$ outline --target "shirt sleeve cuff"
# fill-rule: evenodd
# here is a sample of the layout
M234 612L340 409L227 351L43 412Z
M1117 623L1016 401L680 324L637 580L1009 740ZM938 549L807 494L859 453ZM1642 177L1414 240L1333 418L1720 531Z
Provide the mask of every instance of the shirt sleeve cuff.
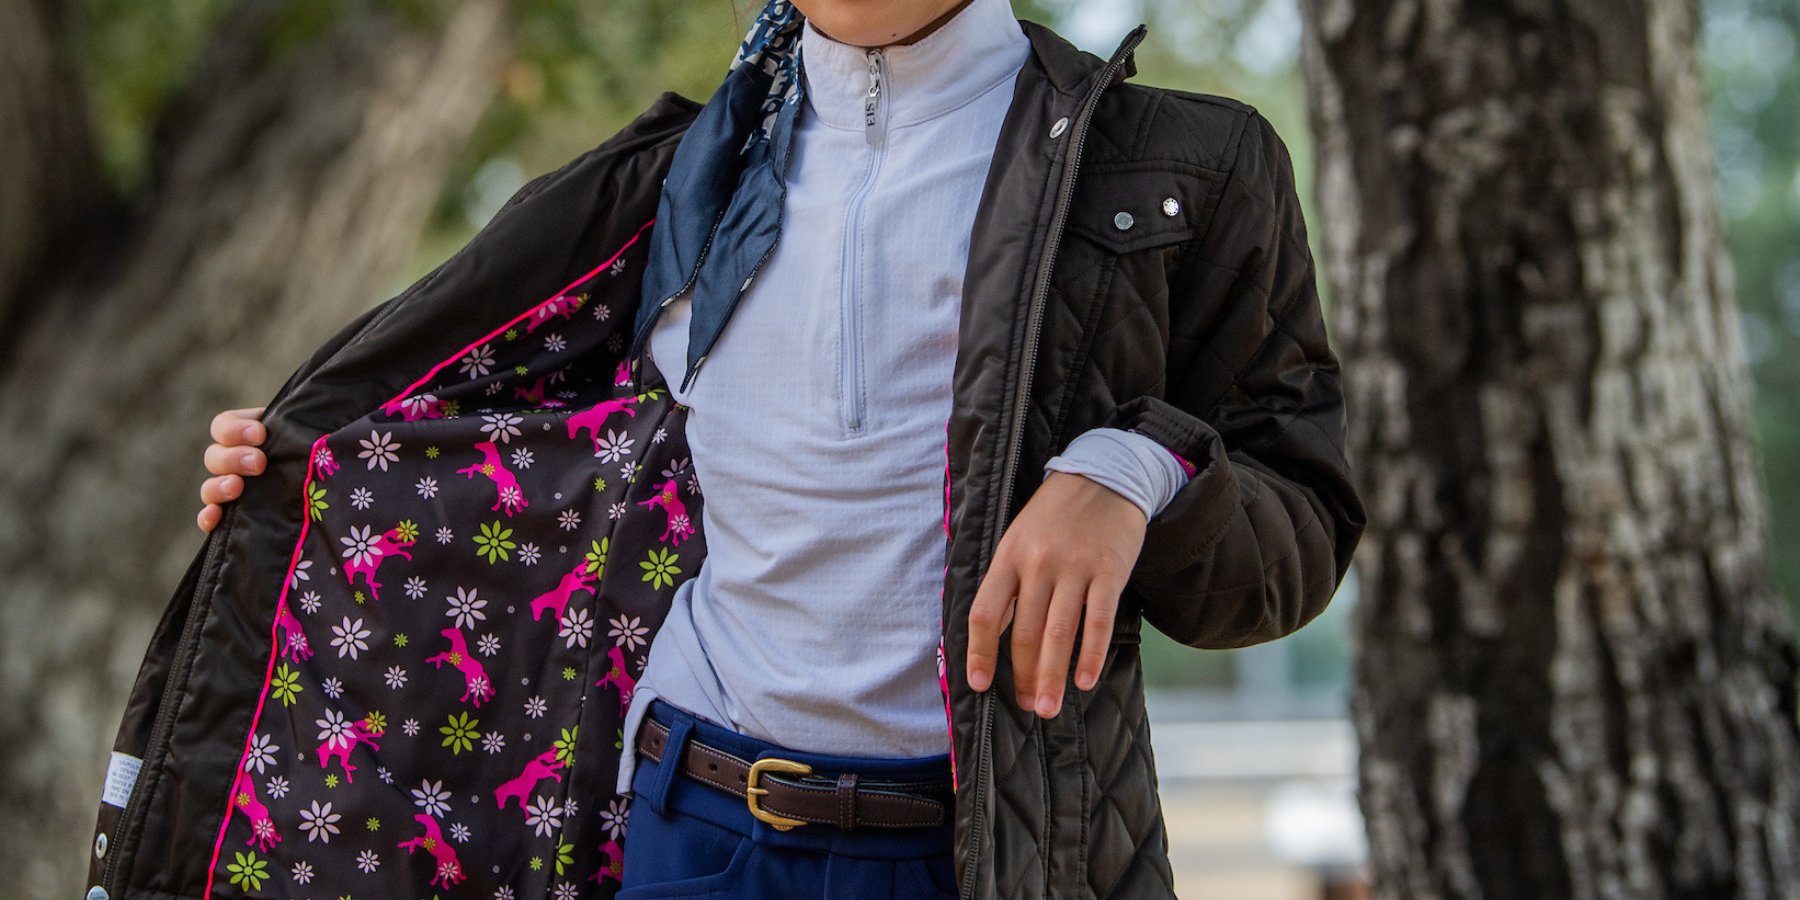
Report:
M1046 462L1044 478L1053 470L1083 475L1115 491L1138 506L1148 520L1161 510L1185 483L1193 467L1153 438L1133 431L1103 427L1087 430L1071 441L1063 452Z

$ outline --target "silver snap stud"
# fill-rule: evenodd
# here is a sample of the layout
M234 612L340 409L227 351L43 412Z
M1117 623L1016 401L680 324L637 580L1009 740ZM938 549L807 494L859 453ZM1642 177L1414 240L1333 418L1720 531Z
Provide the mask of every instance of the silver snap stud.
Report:
M1181 207L1179 201L1173 197L1167 197L1162 202L1162 210L1165 215L1169 217L1174 217L1178 215Z
M106 833L102 832L96 835L94 845L94 853L96 858L103 858L107 849L108 843Z
M1113 220L1116 227L1121 231L1130 229L1134 223L1134 218L1127 212L1121 211L1116 214Z
M86 894L86 900L109 900L109 893L102 887L97 885L91 887Z
M1068 117L1060 117L1053 125L1049 133L1050 138L1054 139L1059 137L1065 132L1069 122Z

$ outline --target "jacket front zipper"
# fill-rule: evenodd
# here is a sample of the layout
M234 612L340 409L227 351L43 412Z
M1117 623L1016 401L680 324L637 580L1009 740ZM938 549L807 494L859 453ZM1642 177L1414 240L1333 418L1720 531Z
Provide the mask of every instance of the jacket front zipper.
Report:
M1119 45L1078 109L1073 125L1073 142L1053 203L1053 215L1039 262L1027 316L1026 342L1019 374L1007 442L1000 495L990 521L994 539L986 542L989 547L997 546L1000 530L1007 524L1038 350L1045 302L1049 292L1050 277L1066 223L1088 129L1102 92L1109 87L1126 59L1148 31L1141 23ZM970 846L977 851L984 830L988 783L992 780L991 759L994 721L993 686L980 695L979 734L973 777L974 792L970 830ZM981 857L978 852L969 852L959 892L964 899L974 896L975 883ZM979 570L986 572L991 556Z
M863 260L861 255L864 208L881 170L886 146L887 112L892 103L883 99L890 92L884 88L884 52L878 48L867 51L869 83L864 102L865 135L872 150L868 173L852 197L845 220L840 289L840 408L844 435L853 436L865 431L861 320Z
M186 690L186 671L195 655L200 623L204 620L204 598L230 531L238 504L226 504L220 521L209 536L202 564L190 598L190 603L159 699L154 721L144 749L139 778L129 796L114 830L114 848L102 866L98 884L110 892L121 893L118 868L127 856L135 854L135 842L141 840L142 820L147 813L142 808L152 790L151 782L158 777L181 696Z

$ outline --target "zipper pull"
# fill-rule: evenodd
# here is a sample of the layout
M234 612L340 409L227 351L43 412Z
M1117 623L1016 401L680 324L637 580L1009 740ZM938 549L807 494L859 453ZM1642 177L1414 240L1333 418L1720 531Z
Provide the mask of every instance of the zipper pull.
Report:
M882 90L882 52L879 48L867 51L868 70L870 82L865 98L865 131L868 143L872 145L878 143L878 132L877 128Z

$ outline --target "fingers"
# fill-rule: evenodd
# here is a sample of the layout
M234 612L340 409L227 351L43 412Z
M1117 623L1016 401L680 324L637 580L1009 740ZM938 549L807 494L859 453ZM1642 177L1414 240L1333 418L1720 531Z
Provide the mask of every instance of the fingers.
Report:
M1076 636L1080 630L1088 583L1086 579L1059 581L1054 587L1043 626L1036 670L1035 711L1043 718L1053 717L1060 709Z
M217 525L222 515L222 508L215 504L208 504L197 514L197 524L201 531L210 533Z
M243 444L260 444L266 436L266 427L258 420L266 406L224 410L213 417L209 430L213 440L226 446L237 446Z
M237 499L243 491L244 481L240 475L221 475L206 479L202 483L199 493L204 504L222 504Z
M1038 665L1047 614L1050 606L1053 583L1041 578L1022 577L1015 608L1011 644L1014 684L1017 702L1022 710L1033 710L1037 707Z
M1011 621L1014 612L1013 597L1017 587L1017 573L1010 564L1002 564L997 557L983 578L971 607L967 665L967 679L972 690L985 691L991 686L996 666L1000 635Z
M1084 622L1080 653L1076 668L1075 685L1082 691L1091 690L1097 682L1110 647L1118 602L1123 586L1098 577L1087 586Z
M256 475L262 472L266 463L266 455L260 450L253 447L231 446L216 443L208 446L204 452L203 457L206 469L215 475Z

